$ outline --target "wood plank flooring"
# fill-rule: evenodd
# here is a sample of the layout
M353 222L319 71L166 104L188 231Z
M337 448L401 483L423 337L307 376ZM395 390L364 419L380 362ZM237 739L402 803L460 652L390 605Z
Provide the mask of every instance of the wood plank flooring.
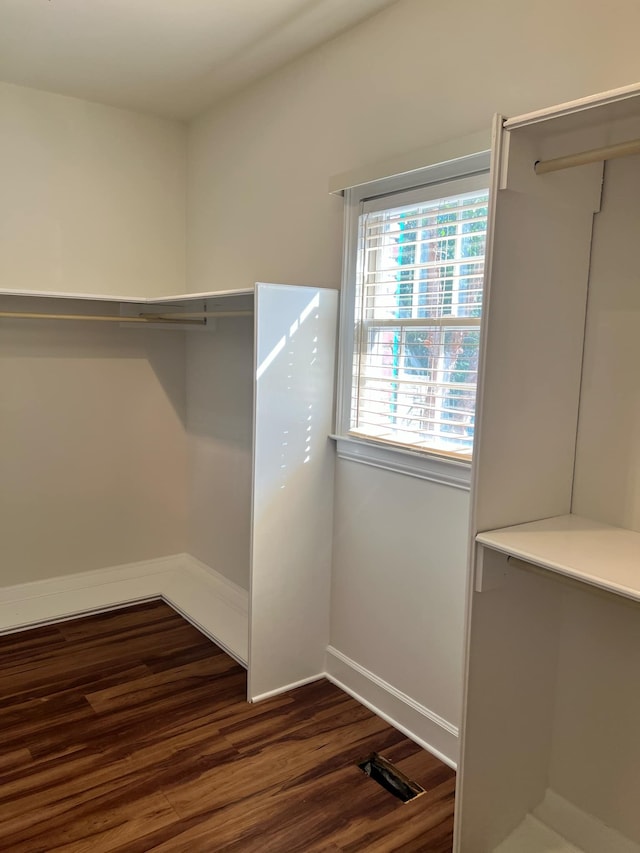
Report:
M451 853L454 773L327 681L318 682L256 705L245 703L246 672L164 603L154 602L143 605L0 638L0 850L12 853L141 853L152 850L167 853L351 853L355 851ZM403 805L355 766L371 752L378 751L429 792Z

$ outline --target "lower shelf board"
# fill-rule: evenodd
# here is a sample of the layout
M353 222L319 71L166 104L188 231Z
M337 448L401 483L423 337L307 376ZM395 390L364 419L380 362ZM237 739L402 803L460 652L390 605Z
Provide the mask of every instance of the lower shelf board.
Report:
M640 853L640 844L631 840L589 813L582 810L549 788L543 800L492 853Z
M495 849L494 853L584 853L531 815L527 815L525 819L509 837Z
M640 533L576 515L564 515L479 533L476 538L479 544L557 574L635 601L640 601L640 586L637 566L640 561Z

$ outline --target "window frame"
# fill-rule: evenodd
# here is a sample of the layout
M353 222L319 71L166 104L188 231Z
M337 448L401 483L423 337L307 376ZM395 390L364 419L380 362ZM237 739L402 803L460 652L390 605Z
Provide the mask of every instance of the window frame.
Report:
M338 357L338 374L336 408L336 438L338 455L342 458L468 490L470 484L471 460L456 459L427 450L414 450L385 441L350 435L356 281L359 221L363 203L380 199L381 205L388 197L389 207L393 206L393 196L410 191L436 192L440 186L445 196L448 184L463 178L485 175L487 188L490 180L489 173L490 151L486 150L406 173L361 184L344 190L344 238Z

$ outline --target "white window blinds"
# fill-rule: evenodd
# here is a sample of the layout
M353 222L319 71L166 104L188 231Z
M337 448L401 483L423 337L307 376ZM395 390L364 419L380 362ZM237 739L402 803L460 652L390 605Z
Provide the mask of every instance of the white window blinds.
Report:
M486 174L416 190L397 196L363 201L359 220L350 434L455 457L470 458L473 438L488 197Z

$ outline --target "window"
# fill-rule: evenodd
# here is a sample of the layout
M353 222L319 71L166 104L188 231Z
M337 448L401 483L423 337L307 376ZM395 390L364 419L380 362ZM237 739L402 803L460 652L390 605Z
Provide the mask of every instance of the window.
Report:
M413 189L375 194L378 185L367 185L347 192L347 253L343 286L342 373L343 394L340 433L353 439L413 454L413 462L403 462L403 470L413 465L418 456L468 463L472 457L488 205L488 175L485 168L461 177L440 180L437 171L429 170L425 175L433 180Z

